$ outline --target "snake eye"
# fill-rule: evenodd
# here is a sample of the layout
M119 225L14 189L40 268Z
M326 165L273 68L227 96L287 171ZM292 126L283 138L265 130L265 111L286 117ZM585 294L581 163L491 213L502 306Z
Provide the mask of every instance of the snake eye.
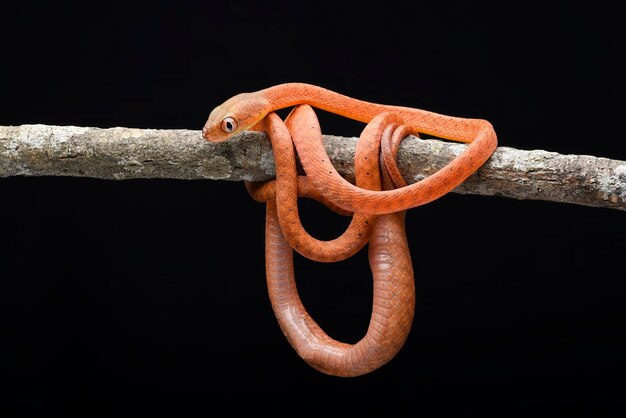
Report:
M236 120L231 117L227 117L222 120L221 125L221 129L226 133L231 133L235 131L236 130L238 125Z

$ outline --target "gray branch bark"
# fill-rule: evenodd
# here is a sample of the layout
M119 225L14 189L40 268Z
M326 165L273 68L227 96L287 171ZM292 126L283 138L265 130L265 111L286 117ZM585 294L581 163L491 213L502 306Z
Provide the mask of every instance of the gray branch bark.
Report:
M0 177L19 176L73 176L120 180L138 178L159 178L263 181L274 178L274 161L270 143L263 133L247 132L231 140L216 145L201 139L200 131L172 130L35 125L0 126ZM626 161L583 155L566 155L540 150L525 151L507 147L499 147L485 165L453 191L457 193L500 196L517 199L530 199L626 210ZM463 151L466 145L430 139L404 141L399 153L398 165L408 183L413 183L433 173ZM354 151L357 139L326 135L324 139L329 155L340 174L350 181L354 180L353 165Z

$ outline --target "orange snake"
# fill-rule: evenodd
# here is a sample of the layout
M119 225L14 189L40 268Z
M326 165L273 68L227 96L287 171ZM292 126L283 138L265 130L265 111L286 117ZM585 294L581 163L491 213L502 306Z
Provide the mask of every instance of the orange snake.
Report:
M486 120L452 117L418 109L365 102L316 86L300 83L286 83L255 92L236 95L212 111L202 131L203 138L213 142L221 142L245 130L261 130L267 133L272 143L276 165L276 180L263 183L246 182L246 187L255 200L266 202L266 272L269 296L281 329L298 354L314 368L328 374L340 376L356 376L371 372L388 362L404 344L412 323L415 300L412 264L404 229L404 211L434 200L452 190L478 169L491 156L497 145L496 133ZM298 297L293 270L293 249L309 259L326 262L342 260L356 253L369 242L370 267L373 275L373 308L369 327L365 336L355 344L346 344L330 338L308 314ZM409 134L423 133L469 144L463 152L439 171L414 184L406 185L394 163L401 140ZM311 106L367 123L360 137L355 154L355 185L348 182L336 172L325 150L319 123ZM354 215L345 233L333 240L321 241L309 236L300 222L297 207L298 195L317 199L338 213ZM293 110L283 122L273 111L293 106ZM307 176L298 176L296 170L296 151Z

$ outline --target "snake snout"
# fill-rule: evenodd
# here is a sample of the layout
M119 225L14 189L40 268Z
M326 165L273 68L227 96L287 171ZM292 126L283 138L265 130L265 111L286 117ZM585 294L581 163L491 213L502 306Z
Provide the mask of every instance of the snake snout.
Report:
M214 126L210 123L207 123L202 129L202 138L210 142L220 142L224 141L228 139L228 135L226 135L218 128Z

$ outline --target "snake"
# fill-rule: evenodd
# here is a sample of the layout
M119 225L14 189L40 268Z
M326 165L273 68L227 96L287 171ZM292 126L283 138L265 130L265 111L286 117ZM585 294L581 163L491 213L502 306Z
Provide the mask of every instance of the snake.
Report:
M401 349L411 328L415 304L415 290L412 264L404 224L405 210L430 202L450 191L478 169L491 155L497 144L495 132L487 120L452 117L419 109L373 103L352 98L321 87L302 83L285 83L252 93L240 93L212 110L202 131L203 138L212 142L222 142L245 130L258 130L266 132L272 144L276 166L276 180L261 183L245 182L252 199L266 203L265 251L267 284L271 305L283 333L296 352L311 366L324 373L337 376L357 376L369 373L390 361ZM353 345L341 342L328 336L308 313L297 292L293 261L294 250L308 258L323 262L339 261L355 254L367 244L373 280L373 308L368 329L364 337ZM464 151L440 170L418 182L408 185L395 163L400 144L409 134L428 134L468 144ZM335 170L325 149L320 126L312 107L318 108L366 123L358 141L355 153L355 184L348 182ZM313 238L302 226L297 209L297 197L308 197L318 200L337 213L353 217L344 234L333 240L323 241ZM275 111L287 107L295 107L283 122ZM296 168L296 152L306 175L298 176Z

